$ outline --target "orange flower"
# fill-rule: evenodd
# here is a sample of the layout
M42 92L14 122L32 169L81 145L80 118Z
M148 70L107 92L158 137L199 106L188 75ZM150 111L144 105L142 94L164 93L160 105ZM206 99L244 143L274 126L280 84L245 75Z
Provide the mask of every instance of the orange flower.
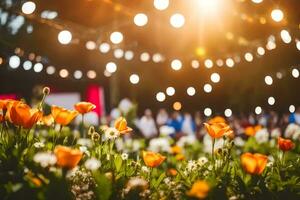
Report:
M132 131L132 128L131 128L127 126L127 122L125 118L124 117L120 117L115 121L115 125L114 123L116 129L121 133L119 134L124 134L128 133Z
M80 114L84 114L90 112L96 108L97 107L93 104L89 102L78 102L80 103L76 103L74 106L74 107Z
M143 155L143 159L146 165L146 166L151 167L156 167L160 165L166 158L166 157L161 155L161 154L148 151L144 151L142 153Z
M209 124L220 123L226 123L226 121L223 117L219 116L217 116L213 118L208 121Z
M244 169L247 173L259 175L263 172L266 166L267 162L267 156L265 155L260 154L256 153L255 154L249 153L245 153L241 155L241 164Z
M67 109L57 106L53 105L51 108L51 113L56 123L64 126L69 124L78 114L78 112L73 110L74 111L68 110Z
M256 133L257 132L263 128L259 125L256 126L250 126L246 127L244 131L247 136L254 136Z
M57 160L57 165L61 167L71 169L77 166L77 165L81 159L83 154L80 150L74 149L64 146L56 146L54 150Z
M52 115L53 114L48 114L50 115L43 116L41 120L41 123L46 126L50 126L54 123L54 119Z
M168 171L170 175L175 176L176 176L178 172L177 171L176 169L172 168L171 167Z
M176 160L180 160L178 161L183 160L185 159L185 156L182 154L180 153L175 156Z
M225 133L224 135L231 140L234 139L235 135L233 130L230 130L226 132Z
M4 120L4 116L0 114L0 122L3 122Z
M279 148L283 151L288 151L294 148L295 144L289 139L285 139L281 137L278 137L278 144Z
M42 116L42 112L37 109L33 109L31 108L26 104L22 102L16 102L18 103L13 103L9 109L9 118L12 123L17 126L21 126L24 128L29 129L40 120Z
M177 146L179 145L175 145L171 147L171 151L173 154L177 154L181 153L181 149L182 151L181 147Z
M210 187L207 182L202 180L199 180L195 182L192 186L192 187L187 193L188 196L195 197L199 199L203 199L206 198L210 189Z
M229 131L232 131L230 127L225 123L214 123L212 124L204 123L206 129L209 135L213 138L220 138Z
M1 108L4 115L5 113L4 120L6 120L12 123L11 119L10 118L10 111L13 106L19 103L24 103L20 101L7 99L8 100L2 100L2 102L0 104L0 110Z

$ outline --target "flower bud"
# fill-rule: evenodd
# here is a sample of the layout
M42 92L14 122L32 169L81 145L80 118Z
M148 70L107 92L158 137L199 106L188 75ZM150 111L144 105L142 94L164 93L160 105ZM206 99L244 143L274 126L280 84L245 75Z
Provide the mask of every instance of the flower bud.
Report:
M43 89L43 93L44 95L48 95L50 92L50 88L48 87L44 87Z
M91 137L92 140L96 142L100 140L100 134L96 132L94 132Z

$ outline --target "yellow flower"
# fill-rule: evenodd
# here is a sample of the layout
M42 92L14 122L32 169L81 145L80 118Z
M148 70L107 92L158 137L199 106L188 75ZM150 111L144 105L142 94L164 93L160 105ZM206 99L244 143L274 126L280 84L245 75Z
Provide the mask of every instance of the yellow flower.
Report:
M125 118L123 117L119 117L115 122L114 127L115 125L115 127L120 133L121 134L125 134L131 132L132 130L131 128L127 126L127 122Z
M51 113L56 123L64 126L69 124L78 114L78 112L73 110L68 110L64 108L57 106L53 105L51 108Z
M77 165L81 159L83 154L80 150L74 149L64 146L56 146L54 150L57 160L57 165L61 167L71 169L77 166Z
M213 138L220 138L225 134L227 134L227 132L232 131L230 127L225 123L214 123L212 124L204 123L206 129L209 135Z
M182 154L180 153L175 156L176 160L180 160L178 161L183 160L185 159L185 156Z
M148 151L144 151L142 152L144 163L145 161L145 165L149 167L156 167L160 165L166 158L166 157L161 155L161 154Z
M188 196L195 197L199 199L203 199L206 198L210 189L210 188L207 182L202 180L199 180L195 182L192 187L187 193Z
M256 154L249 153L245 153L241 155L241 164L243 168L247 173L252 174L260 175L264 170L266 166L267 162L267 156L265 155L260 154L256 153Z
M171 147L171 151L173 154L177 154L181 153L182 150L181 147L177 146L179 145L175 145Z
M9 109L9 118L12 123L17 126L22 126L23 128L30 129L34 125L40 120L42 116L42 112L37 109L33 109L31 108L26 104L22 102L14 102Z
M80 114L84 114L90 112L96 108L97 107L93 104L89 102L81 102L77 103L74 106L76 111L77 110Z

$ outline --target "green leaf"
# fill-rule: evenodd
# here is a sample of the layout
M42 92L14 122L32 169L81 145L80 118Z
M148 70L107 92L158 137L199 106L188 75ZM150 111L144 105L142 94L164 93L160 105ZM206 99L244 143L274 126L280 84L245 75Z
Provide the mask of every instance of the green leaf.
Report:
M156 188L158 187L161 182L166 176L165 172L164 174L163 172L155 182L153 186Z
M115 165L117 173L118 172L119 172L122 166L122 159L120 155L116 155L115 159L114 160Z
M110 198L112 189L112 184L110 180L103 174L98 173L100 172L95 172L97 173L94 173L94 177L97 184L96 191L95 191L97 195L96 194L98 200L108 200Z

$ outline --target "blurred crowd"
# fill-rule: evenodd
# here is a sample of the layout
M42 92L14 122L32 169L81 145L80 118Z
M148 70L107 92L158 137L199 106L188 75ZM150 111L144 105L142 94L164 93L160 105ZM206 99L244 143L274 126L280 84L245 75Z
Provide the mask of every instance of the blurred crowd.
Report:
M134 122L136 126L144 137L150 139L159 136L159 134L167 134L175 138L178 138L184 135L193 135L200 139L205 135L205 131L203 125L203 123L208 121L212 118L207 118L203 116L201 112L196 112L192 115L193 114L187 112L181 113L176 111L169 113L164 109L160 109L155 116L150 109L146 109L143 116ZM251 127L257 127L266 128L269 133L275 132L283 133L288 125L292 123L300 125L300 107L298 107L294 113L279 114L275 111L263 112L258 115L252 113L247 115L243 114L239 115L233 115L227 118L226 119L220 116L213 118L214 120L225 121L231 126L234 131L236 135L243 135L246 131L246 135L251 135Z

